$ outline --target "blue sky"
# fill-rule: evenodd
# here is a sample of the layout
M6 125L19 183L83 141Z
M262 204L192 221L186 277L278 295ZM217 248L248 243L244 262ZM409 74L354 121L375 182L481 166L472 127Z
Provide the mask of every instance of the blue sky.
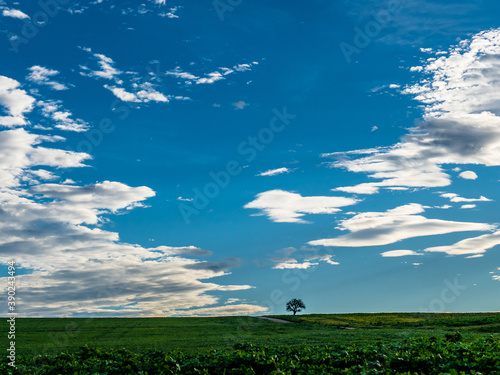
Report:
M277 2L224 0L192 4L165 0L133 1L77 1L55 0L43 3L0 1L0 253L7 286L6 262L14 257L18 264L19 313L25 316L180 316L284 313L285 302L292 298L303 298L309 313L403 311L499 311L500 282L500 225L497 218L500 154L500 34L497 2L415 1L410 0Z

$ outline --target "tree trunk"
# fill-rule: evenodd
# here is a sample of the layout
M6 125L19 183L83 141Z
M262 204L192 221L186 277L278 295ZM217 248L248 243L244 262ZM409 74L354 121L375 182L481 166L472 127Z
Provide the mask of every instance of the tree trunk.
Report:
M296 315L296 311L293 311L293 315Z

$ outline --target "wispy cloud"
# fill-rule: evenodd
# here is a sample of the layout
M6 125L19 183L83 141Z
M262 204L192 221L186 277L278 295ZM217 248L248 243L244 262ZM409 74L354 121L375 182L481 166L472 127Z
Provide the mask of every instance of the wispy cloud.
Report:
M198 76L194 74L184 71L178 66L171 70L165 72L166 75L174 77L183 80L187 84L212 84L218 81L225 80L227 75L237 72L243 72L251 70L253 65L258 65L257 61L247 64L240 64L236 65L231 68L223 67L218 68L218 70L209 73L205 73L204 76Z
M237 109L241 110L250 105L244 101L237 101L239 102L234 102L232 105Z
M180 100L190 100L190 98L178 95L166 95L157 90L156 85L151 82L145 81L141 81L138 77L136 72L126 72L134 77L131 82L124 82L124 80L117 78L124 73L114 67L115 63L112 59L102 54L92 53L91 48L81 48L92 54L98 61L101 70L91 70L85 66L80 66L82 70L81 74L85 76L97 78L103 78L109 80L114 80L116 84L105 84L103 87L110 91L119 99L125 102L143 103L154 102L161 102L168 103L171 99ZM126 83L128 88L123 87Z
M197 84L211 84L220 80L222 80L224 79L223 75L219 72L216 71L216 72L207 73L205 77L197 78L195 82Z
M6 261L16 254L18 266L25 273L17 275L17 283L27 289L23 296L23 316L71 316L75 315L114 316L143 316L176 315L181 311L183 315L195 315L198 309L208 308L223 312L235 311L248 313L265 311L266 307L250 304L233 304L226 310L219 304L219 298L209 293L251 289L251 285L219 285L210 280L229 274L230 269L239 265L239 259L227 259L220 262L202 261L195 258L211 255L208 251L191 245L178 247L162 246L148 248L120 241L119 234L101 228L113 214L124 214L130 210L145 206L145 202L156 194L148 186L131 186L115 181L105 181L86 184L79 184L61 176L63 169L87 167L92 156L85 153L64 150L59 144L67 140L61 136L35 134L33 129L18 128L0 131L0 258ZM0 77L0 102L10 116L19 122L26 123L24 116L31 115L35 99L19 88L19 82L6 77ZM48 129L56 130L70 125L70 113L63 110L60 102L48 99L36 104L45 111ZM168 307L161 301L169 300Z
M163 18L175 19L179 19L178 11L184 7L180 6L172 6L171 2L167 5L167 0L148 0L144 2L139 2L135 4L132 2L115 2L99 0L88 2L76 2L69 6L67 10L69 14L82 14L92 7L97 7L100 11L109 13L113 11L122 16L143 16L155 14Z
M165 74L188 81L194 81L198 79L198 77L190 73L189 73L182 71L180 67L178 65L176 68L170 71L167 71Z
M104 87L112 92L115 96L123 101L127 102L146 103L151 101L156 102L169 102L169 97L166 96L158 91L154 89L150 83L147 82L140 85L136 85L137 92L133 93L128 92L123 88L114 86L106 85Z
M354 205L360 201L353 198L330 196L322 196L304 197L299 194L280 190L272 190L258 194L255 200L245 205L244 208L261 210L261 213L256 215L266 215L271 220L275 222L300 223L308 223L300 218L306 214L331 214L340 211L340 207Z
M69 111L63 109L62 103L59 101L49 100L45 101L41 100L37 102L37 106L41 107L43 116L52 120L55 127L62 130L80 132L85 131L89 129L89 124L83 120L78 118L74 119L72 118L73 114Z
M496 231L496 232L462 240L452 245L446 246L439 246L426 248L424 251L429 252L441 252L445 253L449 255L458 255L481 254L487 252L485 251L492 248L495 246L500 245L500 231Z
M305 261L301 263L294 259L290 259L290 260L283 261L278 263L271 268L276 269L307 269L316 265L318 265L318 263L314 263L307 261Z
M128 102L140 102L140 101L136 95L132 93L128 92L123 88L114 86L106 85L104 85L105 88L109 90L118 98L123 101Z
M109 80L114 80L118 83L122 83L117 78L122 72L114 67L115 63L112 59L102 54L97 53L93 53L90 48L82 47L83 50L91 54L97 62L100 70L95 69L93 70L85 66L79 66L82 70L80 73L85 76L101 78Z
M58 82L51 80L51 77L58 75L60 73L56 70L50 69L36 65L29 68L31 73L27 76L28 80L37 84L42 85L48 86L53 89L59 91L68 89L67 86Z
M479 198L468 198L460 197L458 194L454 193L444 193L439 195L441 196L441 197L450 199L451 202L456 202L454 203L461 202L487 202L492 200L482 196Z
M273 169L257 174L257 176L273 176L286 173L290 173L292 170L286 167L282 167L282 168Z
M27 273L17 276L18 284L25 286L23 316L71 316L77 314L92 314L96 316L146 316L175 315L182 311L182 315L193 315L200 309L217 304L220 299L206 292L245 290L252 287L248 285L220 285L206 281L227 274L229 268L238 264L233 262L201 262L190 257L206 256L210 253L194 246L176 247L161 246L148 248L120 241L118 234L98 228L105 220L103 215L124 212L143 205L144 201L156 193L146 186L132 187L119 182L107 181L83 186L57 183L41 183L31 187L23 182L25 176L30 175L32 179L37 178L36 167L49 166L59 169L80 166L90 155L43 147L36 144L63 140L61 138L33 135L22 128L0 132L0 182L3 187L0 193L2 216L0 228L0 257L7 259L15 252L18 264ZM248 304L231 308L240 312L265 311L263 307ZM38 173L41 178L57 178L57 176ZM168 307L161 301L169 300Z
M293 247L286 248L276 251L279 256L271 259L271 263L272 262L276 264L271 268L276 269L308 269L315 266L319 265L319 262L324 262L331 265L339 265L339 263L333 260L333 254L307 254L307 252L310 252L310 249L305 250L306 253L296 254L295 256L291 256L299 250ZM301 261L297 260L297 258L301 258Z
M240 72L251 70L252 66L252 64L238 64L233 67L234 70Z
M424 213L424 207L419 204L412 203L389 210L385 212L367 212L358 214L351 218L341 222L338 229L351 231L351 233L334 238L310 241L309 244L313 246L361 247L368 246L379 246L391 244L406 239L415 237L436 235L449 233L469 231L489 231L495 229L495 226L481 223L448 221L437 219L429 219L419 214Z
M451 184L451 176L442 170L442 164L479 164L487 166L499 166L500 162L497 156L500 149L500 119L497 115L500 111L500 95L498 75L500 70L500 28L480 33L452 48L448 53L429 58L422 71L427 77L419 83L407 87L402 91L424 104L425 115L422 123L411 129L409 134L403 137L401 141L390 148L372 153L373 149L365 157L350 159L348 152L343 155L332 153L327 156L341 158L331 164L332 167L343 168L353 172L367 173L369 177L379 181L363 183L359 185L340 187L335 190L360 194L375 194L382 188L422 188L443 187ZM470 172L464 176L474 177Z
M178 19L179 17L176 13L181 7L178 6L170 8L167 12L160 12L158 15L162 17L166 17L172 19Z

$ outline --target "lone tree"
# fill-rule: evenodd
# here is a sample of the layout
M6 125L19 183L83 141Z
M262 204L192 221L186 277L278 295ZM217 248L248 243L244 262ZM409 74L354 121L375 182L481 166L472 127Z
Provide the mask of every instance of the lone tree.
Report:
M306 309L306 307L302 300L294 298L287 302L286 306L286 310L289 311L293 312L293 315L296 315L296 313L301 311L304 309Z

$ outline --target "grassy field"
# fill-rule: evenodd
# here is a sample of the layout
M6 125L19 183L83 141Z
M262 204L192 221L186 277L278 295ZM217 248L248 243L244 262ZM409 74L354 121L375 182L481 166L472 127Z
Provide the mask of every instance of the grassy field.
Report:
M180 350L188 354L207 352L213 349L230 351L236 343L248 343L278 347L297 345L339 345L388 343L401 342L416 336L434 337L443 337L454 332L460 332L464 341L491 336L500 337L500 313L435 314L431 313L389 313L387 314L324 314L273 316L292 322L288 324L278 323L252 317L174 318L25 318L16 320L16 350L18 355L52 354L67 350L74 350L86 345L103 349L112 349L125 348L132 351L141 352L151 349L166 351ZM8 326L7 319L0 319L0 327L1 346L8 349Z

